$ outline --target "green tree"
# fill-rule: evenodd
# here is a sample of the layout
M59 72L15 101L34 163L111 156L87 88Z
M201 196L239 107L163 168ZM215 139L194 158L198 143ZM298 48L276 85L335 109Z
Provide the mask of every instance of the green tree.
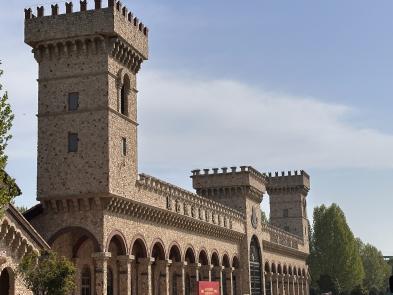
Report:
M26 212L28 209L28 207L21 205L23 206L15 206L18 211L22 214Z
M393 275L393 258L390 258L388 262L389 266L390 264L391 270L391 275Z
M261 222L264 223L268 223L268 219L265 212L261 209Z
M313 287L320 288L318 284L322 276L329 279L334 285L335 290L331 290L336 294L345 293L349 293L357 286L361 286L364 276L364 271L356 240L347 223L343 212L335 203L329 207L323 205L314 209L313 229L311 241L311 251L309 261Z
M0 190L0 216L2 213L2 211L5 205L9 203L19 192L19 190L16 185L14 179L9 176L5 171L5 169L7 162L7 156L5 152L7 145L12 136L11 137L10 131L14 117L10 106L8 102L8 95L7 91L3 91L3 87L0 80L0 183L1 181ZM0 79L3 74L3 70L0 68ZM1 66L1 60L0 63Z
M372 293L376 293L383 292L386 290L388 279L391 272L391 268L388 263L384 259L382 253L375 247L369 244L365 244L358 240L359 248L365 274L363 282L364 287Z
M53 251L42 253L40 257L36 254L27 255L24 257L19 265L18 272L21 276L27 288L29 288L35 295L65 295L71 293L75 286L74 279L76 270L73 264L68 260L65 257L59 256Z

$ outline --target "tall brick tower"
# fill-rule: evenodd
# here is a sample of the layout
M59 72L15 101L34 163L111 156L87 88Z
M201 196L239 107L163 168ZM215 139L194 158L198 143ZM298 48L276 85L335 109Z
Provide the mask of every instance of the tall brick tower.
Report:
M39 200L56 199L68 197L111 195L128 196L134 185L137 175L137 96L136 77L142 62L148 58L148 29L119 2L108 0L108 7L102 7L101 0L95 0L94 9L88 9L86 1L80 1L80 10L74 12L71 2L65 4L65 13L60 13L58 5L52 5L51 14L46 16L43 7L37 7L37 16L29 9L25 10L25 42L32 47L35 58L39 65L38 93L38 161L37 194Z
M306 199L308 192L310 189L310 176L304 171L296 171L293 173L289 171L286 175L283 171L280 176L278 172L273 175L269 172L269 183L267 187L267 190L270 197L270 222L274 225L301 237L306 241L308 240L308 222L306 208Z

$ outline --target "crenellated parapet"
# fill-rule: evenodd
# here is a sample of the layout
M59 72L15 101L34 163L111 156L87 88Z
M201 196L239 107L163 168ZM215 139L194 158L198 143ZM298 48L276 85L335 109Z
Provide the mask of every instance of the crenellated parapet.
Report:
M283 170L280 175L279 172L271 173L268 174L268 184L267 188L269 195L270 193L289 192L291 193L296 192L300 192L306 195L310 189L310 177L305 171L301 170L299 171L295 170L294 172L290 171L289 170L286 174Z
M221 198L227 196L243 196L248 195L260 202L263 194L266 190L266 186L268 181L268 177L250 166L242 166L238 167L229 167L231 168L223 167L224 168L203 169L203 173L199 170L193 170L192 172L193 188L196 189L198 195L204 196L210 198Z
M36 16L31 8L25 10L25 42L35 49L43 46L48 53L52 46L54 51L65 46L69 49L67 44L70 43L70 47L76 47L80 43L81 47L75 49L83 52L84 48L88 47L89 42L99 39L105 39L105 46L113 47L117 55L126 63L136 58L143 60L148 59L148 28L124 6L119 1L109 0L107 7L102 7L101 0L95 0L95 4L93 9L88 9L87 1L80 1L80 7L79 11L74 11L74 7L72 2L66 2L64 11L60 11L59 5L55 4L51 6L51 13L46 15L44 6L37 7ZM61 39L63 42L56 42Z
M178 187L153 177L145 174L140 174L139 179L137 183L140 188L148 190L161 195L166 198L166 209L176 213L182 215L221 227L231 229L233 229L235 224L243 224L245 217L242 213L238 211L214 201L197 195Z

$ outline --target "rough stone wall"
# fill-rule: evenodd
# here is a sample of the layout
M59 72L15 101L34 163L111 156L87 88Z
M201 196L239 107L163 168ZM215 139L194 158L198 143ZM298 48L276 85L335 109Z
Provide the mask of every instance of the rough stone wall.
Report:
M270 197L270 219L272 224L279 227L283 229L287 228L289 232L290 232L306 239L308 238L307 217L304 204L305 204L306 198L305 196L299 193L295 194L288 194L285 193L281 194L275 194ZM288 215L286 218L284 215L284 210L288 210Z
M37 190L39 198L47 198L55 195L59 196L103 192L108 191L108 125L107 96L108 90L107 59L104 53L93 54L94 49L87 49L87 53L75 52L68 57L61 53L57 56L45 56L40 59L39 76L39 88L38 137L38 177ZM78 153L68 153L68 132L78 133ZM68 95L73 92L79 92L79 106L77 111L68 111Z
M8 248L3 245L2 241L0 241L0 252L6 251L5 252L7 256L7 262L3 264L0 264L0 274L3 270L7 270L10 276L10 280L12 285L10 287L11 294L16 295L33 295L32 291L28 290L24 284L22 279L17 275L16 271L18 267L19 263L19 259L12 258L12 254Z
M55 208L54 207L44 209L44 213L39 215L30 221L40 234L48 242L55 234L64 229L71 228L80 228L85 229L93 235L97 240L101 247L103 247L103 233L102 229L103 221L103 214L101 210L93 206L89 208L84 207L85 202L81 200L77 202L80 206L76 208L72 206L72 202L68 202L69 206L68 208L61 207Z
M137 107L136 84L136 75L128 70L113 58L109 58L108 64L110 73L108 87L108 105L111 110L108 115L109 161L109 192L123 197L130 197L135 187L135 183L137 178ZM120 87L124 85L125 79L129 79L129 88L126 92L127 110L125 115L119 113L118 108ZM122 138L126 138L127 146L127 153L125 157L122 152Z
M43 241L33 229L14 208L8 208L5 212L4 216L0 219L0 273L4 270L8 272L10 280L10 294L17 295L30 295L33 293L27 289L21 278L17 273L18 266L23 257L27 253L35 252L37 253L44 249L40 243L41 242L45 244ZM45 245L45 249L49 249L47 245Z

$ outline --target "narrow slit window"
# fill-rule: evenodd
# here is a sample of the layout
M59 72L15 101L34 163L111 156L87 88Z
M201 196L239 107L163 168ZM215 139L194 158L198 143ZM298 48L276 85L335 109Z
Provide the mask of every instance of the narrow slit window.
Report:
M123 85L121 89L121 93L120 108L121 114L126 115L126 92L125 85Z
M77 92L72 92L74 93L69 93L68 98L68 111L74 111L78 110L79 106L79 93Z
M77 152L78 150L78 143L79 139L78 138L78 134L76 133L69 133L68 136L68 152Z
M126 138L123 137L122 140L122 155L125 156L127 155L127 142Z

